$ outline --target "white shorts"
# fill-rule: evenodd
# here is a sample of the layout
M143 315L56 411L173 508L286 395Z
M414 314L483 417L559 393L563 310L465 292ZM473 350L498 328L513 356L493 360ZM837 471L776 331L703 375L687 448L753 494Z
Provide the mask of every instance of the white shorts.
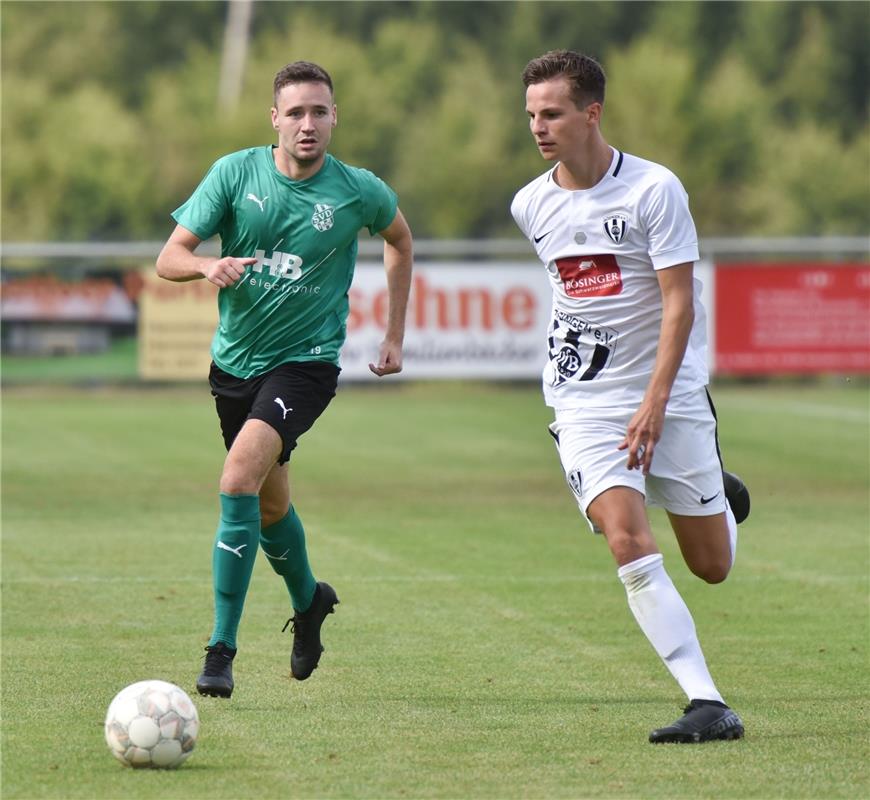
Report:
M671 398L668 404L662 435L655 448L649 475L645 477L641 470L627 470L627 452L616 449L624 437L629 423L637 408L556 409L556 420L548 427L555 440L566 478L582 512L593 530L598 532L586 514L589 504L604 491L615 486L631 487L645 496L646 505L662 507L675 514L691 516L707 516L722 513L726 508L715 414L707 390L702 388L696 392Z

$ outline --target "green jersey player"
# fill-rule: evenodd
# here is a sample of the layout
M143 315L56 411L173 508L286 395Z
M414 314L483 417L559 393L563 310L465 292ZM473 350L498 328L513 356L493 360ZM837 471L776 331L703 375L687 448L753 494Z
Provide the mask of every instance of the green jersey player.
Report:
M210 381L227 453L220 481L220 515L212 556L216 619L197 688L200 693L229 698L233 690L232 662L237 650L236 635L257 551L260 546L275 571L284 578L294 611L291 669L295 679L305 680L319 664L322 622L339 601L332 586L315 580L308 560L303 526L290 499L287 463L299 437L311 427L335 394L348 313L348 293L356 261L358 231L364 227L384 238L384 258L389 300L388 323L377 361L368 366L378 377L401 372L405 318L412 270L412 238L393 191L371 172L344 164L326 152L337 117L330 75L315 63L295 62L283 68L275 78L271 119L278 145L256 147L225 156L215 163L189 199L172 214L178 224L157 259L157 274L171 281L205 279L218 286L219 323L212 343ZM198 244L214 235L221 237L221 255L217 259L195 255Z

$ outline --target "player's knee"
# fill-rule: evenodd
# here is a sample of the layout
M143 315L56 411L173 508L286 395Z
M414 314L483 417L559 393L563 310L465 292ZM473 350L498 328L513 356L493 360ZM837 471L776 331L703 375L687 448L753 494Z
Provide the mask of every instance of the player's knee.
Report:
M243 494L258 494L259 490L259 483L254 476L247 474L242 470L225 468L221 476L220 483L220 492L224 494L234 495Z
M717 584L723 582L727 577L730 571L731 564L719 561L714 561L701 564L690 565L691 572L709 584Z
M651 536L616 525L608 527L600 526L613 556L619 564L627 564L657 551L655 543Z
M289 503L266 498L261 493L260 498L260 504L261 526L265 528L278 522L286 516L289 509Z

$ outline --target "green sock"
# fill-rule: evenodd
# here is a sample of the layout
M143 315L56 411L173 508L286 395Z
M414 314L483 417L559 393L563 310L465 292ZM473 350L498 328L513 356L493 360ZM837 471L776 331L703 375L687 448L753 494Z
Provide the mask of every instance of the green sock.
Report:
M263 529L260 534L260 544L274 571L283 577L291 597L294 610L305 612L311 604L316 587L316 582L310 567L306 549L304 528L292 504L286 515L279 521Z
M213 553L213 580L215 603L215 624L209 644L213 645L220 641L235 649L237 632L256 557L260 527L259 499L257 495L231 495L220 493L221 513Z

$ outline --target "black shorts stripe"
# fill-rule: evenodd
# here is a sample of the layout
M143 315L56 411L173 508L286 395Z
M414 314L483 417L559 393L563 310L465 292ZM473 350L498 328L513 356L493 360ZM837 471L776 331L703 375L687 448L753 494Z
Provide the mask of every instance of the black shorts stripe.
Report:
M718 439L718 416L710 393L708 388L705 388L706 395L715 423L714 434L717 456L721 466L724 471L724 465Z

